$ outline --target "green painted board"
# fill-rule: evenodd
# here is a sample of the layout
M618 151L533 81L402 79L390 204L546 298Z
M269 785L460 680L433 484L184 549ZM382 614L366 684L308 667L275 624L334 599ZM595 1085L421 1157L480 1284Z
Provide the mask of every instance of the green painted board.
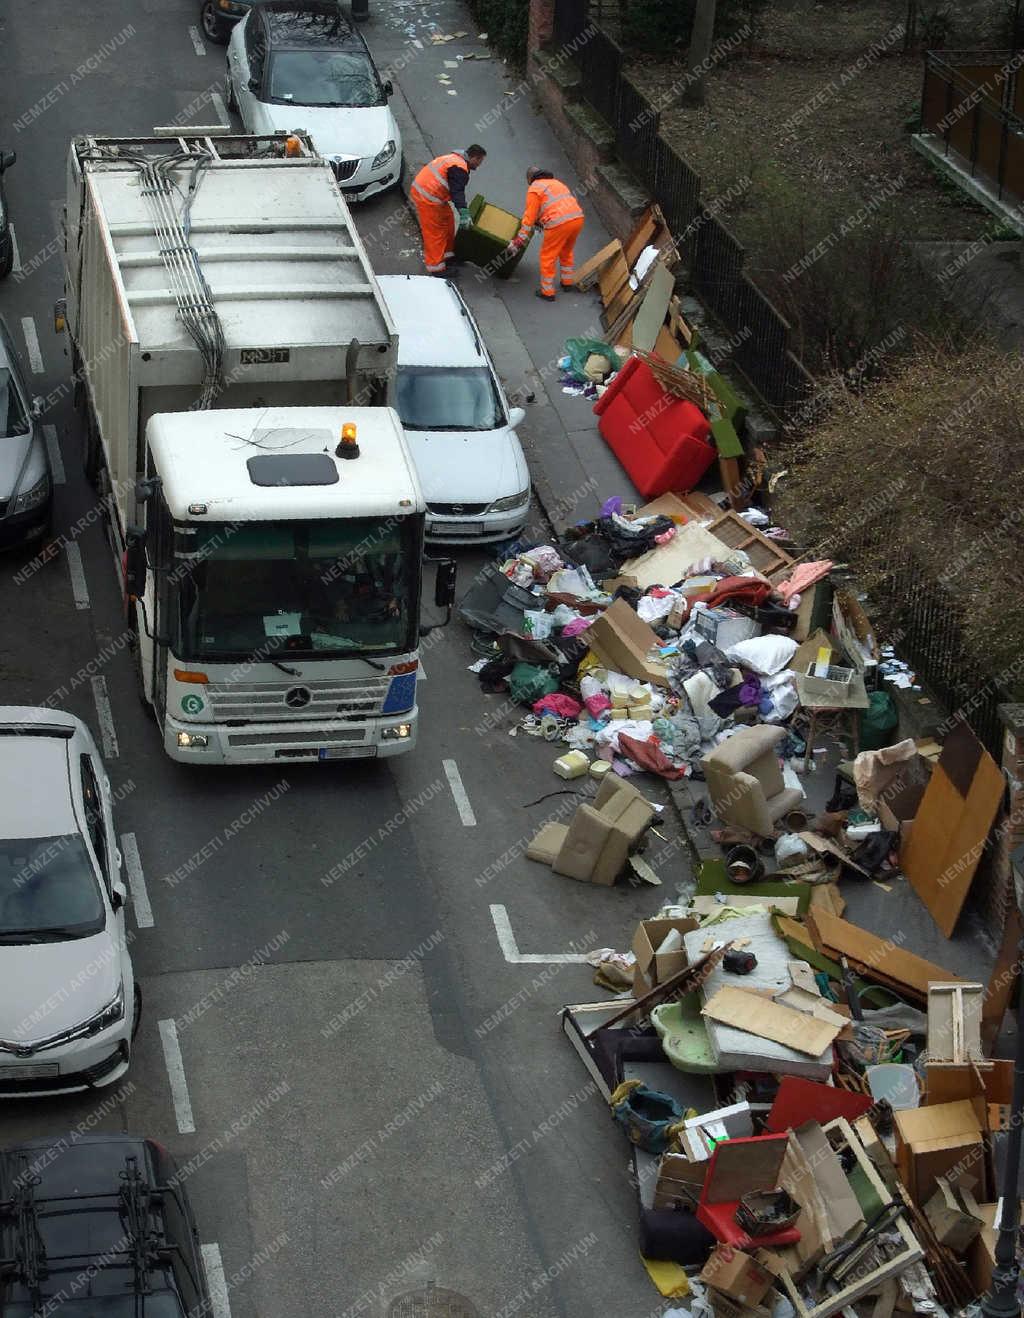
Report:
M773 882L767 881L737 885L729 880L724 860L712 859L702 862L696 884L696 893L703 895L712 895L718 892L730 895L777 897L795 897L798 901L798 915L804 915L808 908L811 896L811 885L798 880Z
M636 350L652 352L660 330L665 318L674 288L675 280L671 272L662 264L655 269L651 277L651 281L633 321L631 345Z
M720 457L727 458L739 458L744 456L745 451L732 423L727 417L719 415L717 419L711 416L711 432Z
M705 375L721 406L723 413L737 431L741 428L746 416L746 405L726 378L714 368L713 363L701 352L691 345L680 360L679 364L687 367L697 373Z

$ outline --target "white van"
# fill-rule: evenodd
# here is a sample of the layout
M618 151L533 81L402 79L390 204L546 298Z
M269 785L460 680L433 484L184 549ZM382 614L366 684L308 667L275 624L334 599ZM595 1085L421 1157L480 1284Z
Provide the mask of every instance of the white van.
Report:
M379 285L399 334L396 405L412 452L427 505L426 536L430 540L464 544L509 539L521 533L526 521L531 492L528 468L515 428L525 417L520 407L510 409L475 321L457 289L449 281L430 276L378 275Z

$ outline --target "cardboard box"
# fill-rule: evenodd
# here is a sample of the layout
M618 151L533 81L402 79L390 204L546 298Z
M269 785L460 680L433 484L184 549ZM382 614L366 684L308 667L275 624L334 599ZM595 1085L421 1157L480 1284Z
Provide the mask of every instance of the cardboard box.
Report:
M762 626L741 612L726 607L708 608L695 606L692 612L692 620L696 631L701 638L710 642L723 651L740 642L761 635Z
M836 699L844 703L850 694L855 674L855 669L829 664L826 676L815 675L814 669L817 665L813 664L808 666L802 681L803 688L808 694L823 699Z
M958 1254L963 1254L980 1233L985 1223L978 1204L971 1193L966 1180L959 1186L951 1185L944 1176L937 1179L937 1190L925 1206L925 1213L939 1243Z
M699 928L699 921L688 917L675 919L655 919L643 921L638 925L632 943L632 950L636 958L634 973L634 991L636 996L641 996L666 980L671 975L685 968L688 963L685 950L681 945L679 951L657 954L657 949L671 931L676 930L682 935Z
M954 1102L896 1112L896 1163L901 1177L915 1203L922 1209L937 1189L937 1177L944 1176L954 1185L977 1183L986 1199L989 1181L984 1133L986 1122L985 1104L979 1100L961 1100Z
M653 1208L659 1209L683 1210L692 1212L699 1198L707 1168L707 1162L694 1161L681 1153L665 1153L660 1160L657 1179L655 1186Z
M585 639L603 667L663 687L669 686L666 666L649 656L652 649L660 645L660 639L650 626L640 618L624 600L618 599L602 614L598 616L587 630Z
M772 1310L765 1306L748 1304L734 1299L713 1288L708 1288L708 1299L717 1318L771 1318Z
M737 1249L727 1246L719 1246L713 1251L699 1276L700 1280L721 1293L746 1305L757 1305L773 1285L773 1276L749 1255Z

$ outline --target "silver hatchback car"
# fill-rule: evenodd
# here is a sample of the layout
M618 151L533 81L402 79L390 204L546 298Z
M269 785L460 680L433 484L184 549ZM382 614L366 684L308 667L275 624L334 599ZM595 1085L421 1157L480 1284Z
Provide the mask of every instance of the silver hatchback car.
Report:
M4 321L0 317L0 548L8 548L37 540L49 532L52 513L52 478L48 454L40 421L41 401L30 398L12 338Z
M125 927L126 890L120 875L122 858L116 844L110 786L92 736L83 721L64 711L24 706L0 706L0 986L0 1098L75 1092L111 1084L127 1071L139 1004Z

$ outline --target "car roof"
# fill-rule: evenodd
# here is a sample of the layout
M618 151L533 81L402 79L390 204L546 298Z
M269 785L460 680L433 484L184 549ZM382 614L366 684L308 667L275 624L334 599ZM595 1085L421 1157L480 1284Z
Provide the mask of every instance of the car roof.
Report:
M35 707L0 706L0 838L33 838L63 835L81 832L74 810L69 772L69 741L83 728L78 720L66 712Z
M471 367L490 366L475 321L458 292L449 281L426 275L378 275L377 281L399 333L398 365L421 366Z
M328 48L366 52L365 42L346 17L336 0L269 0L254 10L260 17L273 49L319 49Z

